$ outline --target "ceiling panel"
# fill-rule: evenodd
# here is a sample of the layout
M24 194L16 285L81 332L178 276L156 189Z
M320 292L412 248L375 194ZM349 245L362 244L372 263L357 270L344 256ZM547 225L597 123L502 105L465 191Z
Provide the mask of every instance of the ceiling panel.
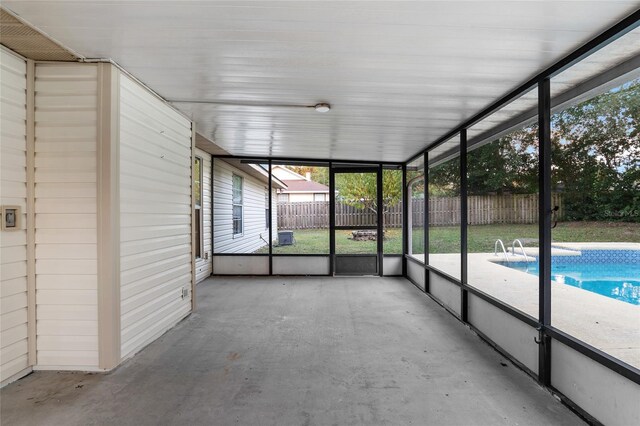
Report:
M446 2L324 2L115 1L2 1L4 6L66 46L88 58L111 58L168 100L228 102L247 106L179 102L174 105L195 121L198 131L231 154L367 160L404 161L509 91L640 7L640 1ZM332 111L322 114L310 109L255 104L313 105L319 102L330 102Z

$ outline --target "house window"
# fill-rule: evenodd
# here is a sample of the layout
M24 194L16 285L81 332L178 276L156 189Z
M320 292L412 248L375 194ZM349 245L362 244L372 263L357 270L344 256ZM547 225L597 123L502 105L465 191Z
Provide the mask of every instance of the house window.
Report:
M278 193L278 202L288 203L289 201L289 194L280 193L279 195Z
M265 188L265 229L269 230L269 218L270 214L269 197L269 193L267 188Z
M233 232L233 236L243 235L243 178L234 174L232 177L232 210Z
M325 195L322 193L315 193L314 196L314 201L319 202L324 202L325 200Z
M202 234L202 159L199 157L195 157L193 169L193 194L195 209L195 214L194 218L195 226L195 258L202 258L202 245L203 247Z

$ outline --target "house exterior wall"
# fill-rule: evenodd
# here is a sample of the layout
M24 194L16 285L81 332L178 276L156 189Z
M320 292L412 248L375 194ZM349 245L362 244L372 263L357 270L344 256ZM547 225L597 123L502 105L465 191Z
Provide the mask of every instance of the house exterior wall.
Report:
M22 209L22 225L19 231L3 231L0 240L0 304L1 308L0 325L0 382L4 383L20 376L30 366L28 356L28 310L26 206L27 202L26 135L26 89L27 81L25 60L14 55L2 47L0 51L0 125L2 132L0 139L0 205L19 205Z
M213 197L214 209L214 253L252 253L266 245L269 238L269 231L266 225L265 207L265 193L268 189L268 183L259 180L225 162L215 158L213 167L214 173ZM232 207L232 178L234 174L243 177L243 191L244 229L242 235L233 236ZM272 209L273 238L277 239L277 209ZM277 196L275 188L272 194L274 201Z
M120 237L121 357L125 358L134 354L174 325L191 311L192 252L191 247L191 192L192 130L190 122L136 82L122 73L120 77L120 153L119 157L120 197ZM188 290L188 295L183 298L183 290Z
M328 193L289 193L289 202L319 202L328 201Z
M97 64L56 64L36 64L35 71L35 234L37 321L37 369L73 369L92 370L98 368L97 260L97 197L96 165L98 106L98 81Z
M210 276L212 272L212 236L211 232L212 220L212 197L211 175L212 159L210 154L197 148L194 154L202 159L202 180L201 184L202 190L202 222L201 227L203 238L202 258L196 260L196 281L199 282Z

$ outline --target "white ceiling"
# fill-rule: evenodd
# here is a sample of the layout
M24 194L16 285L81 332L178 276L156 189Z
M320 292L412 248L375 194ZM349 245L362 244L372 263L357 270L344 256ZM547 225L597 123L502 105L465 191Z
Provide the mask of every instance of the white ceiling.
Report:
M310 109L267 106L240 106L179 103L175 105L195 120L198 131L232 154L240 155L361 160L404 161L472 115L640 7L639 1L435 2L356 2L306 1L289 2L155 1L3 1L2 5L74 51L88 58L111 58L165 98L239 103L312 105L322 101L331 103L332 111L322 114Z

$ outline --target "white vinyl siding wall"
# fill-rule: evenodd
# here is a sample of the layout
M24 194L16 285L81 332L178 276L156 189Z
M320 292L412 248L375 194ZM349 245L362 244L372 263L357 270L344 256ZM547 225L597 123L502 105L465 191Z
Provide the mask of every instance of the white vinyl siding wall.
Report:
M22 209L22 229L15 231L2 231L0 242L0 304L1 308L0 329L0 383L12 378L29 367L28 352L27 275L26 204L27 191L26 172L26 62L1 48L0 53L0 178L1 182L0 203L4 205L19 205Z
M35 207L37 331L37 369L96 369L98 365L97 280L97 207L96 169L98 80L96 65L82 64L38 64L36 68L35 157Z
M265 193L269 183L260 181L227 163L218 159L214 159L214 253L252 253L266 245L269 238L269 231L266 226L265 209ZM234 174L243 178L243 234L234 237L233 233L232 210L232 178ZM273 237L277 238L277 211L272 211L272 222L274 226ZM274 189L273 194L274 200L277 195Z
M211 155L201 150L196 149L194 154L202 159L202 180L201 184L202 190L202 208L201 212L202 218L202 224L201 229L203 241L202 258L196 260L196 281L199 282L210 276L212 271L211 242L211 183Z
M189 313L191 306L191 123L137 83L121 73L120 106L120 124L121 294L121 356L125 358L135 353L174 325ZM189 296L182 298L182 288L189 290Z

